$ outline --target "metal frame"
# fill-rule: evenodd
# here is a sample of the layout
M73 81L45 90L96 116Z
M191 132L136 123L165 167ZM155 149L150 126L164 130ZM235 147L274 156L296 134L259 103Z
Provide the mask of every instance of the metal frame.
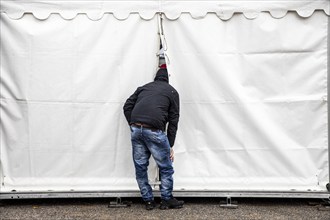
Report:
M330 199L330 192L322 192L290 191L285 192L281 191L275 192L277 191L174 191L173 193L175 197L219 197L232 198L236 197L249 198L305 198L326 199ZM109 198L128 197L141 197L140 192L138 191L96 191L76 192L72 191L64 192L55 192L49 191L47 192L20 192L0 193L0 200L11 199L25 199L58 198L100 198L105 197ZM160 193L158 190L153 192L155 197L160 197Z
M329 112L330 110L330 106L328 100L329 95L330 97L330 88L329 90L330 84L329 80L330 76L330 58L329 60L330 54L330 33L330 17L328 16L327 34L327 96L325 100L327 103L328 109L327 113L328 119L328 170L329 180L328 184L330 184L330 138L329 140L330 134L330 116ZM329 6L330 8L330 5Z

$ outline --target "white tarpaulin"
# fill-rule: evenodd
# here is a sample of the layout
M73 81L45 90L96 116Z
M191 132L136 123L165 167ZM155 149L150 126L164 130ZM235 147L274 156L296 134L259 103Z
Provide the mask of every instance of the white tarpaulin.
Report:
M180 189L247 189L287 190L291 189L308 190L324 190L328 179L327 91L327 28L328 18L322 13L316 13L308 19L302 19L294 13L288 13L283 19L275 19L264 13L254 20L248 20L242 15L238 15L226 22L221 21L214 15L207 15L204 19L195 20L184 14L176 21L164 20L164 31L170 65L169 72L173 75L170 79L181 95L181 117L179 133L177 139L176 186Z
M29 14L18 20L13 20L2 14L1 19L1 170L3 177L2 191L13 190L85 190L136 189L132 164L128 125L124 119L122 111L123 102L133 92L135 87L153 79L158 63L156 55L159 48L158 24L156 19L146 22L137 15L131 15L128 20L120 21L107 14L102 20L95 22L82 15L71 21L64 20L56 14L45 21L39 21Z
M326 191L326 185L329 181L327 86L328 56L328 25L329 1L204 1L139 1L92 1L44 1L1 1L1 78L0 91L1 115L0 170L1 192L19 191L100 191L137 190L131 153L130 132L122 111L123 104L136 87L152 80L157 69L159 44L159 22L157 12L164 12L162 23L163 39L171 84L178 90L181 100L181 115L175 147L175 190L282 191ZM150 167L151 181L156 177L155 164Z

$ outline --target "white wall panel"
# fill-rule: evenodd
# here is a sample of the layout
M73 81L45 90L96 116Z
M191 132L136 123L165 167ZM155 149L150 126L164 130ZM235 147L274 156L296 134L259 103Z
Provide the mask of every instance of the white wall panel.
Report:
M64 20L58 15L53 15L46 20L41 21L28 14L18 20L13 20L1 13L1 152L1 192L15 190L19 191L66 190L96 190L137 189L134 176L129 129L122 113L122 107L125 100L140 85L153 79L158 63L156 55L159 48L158 26L157 19L146 21L141 19L139 15L133 15L121 22L108 13L99 21L93 21L82 15L70 21Z
M220 20L217 14L211 13L196 19L186 12L174 20L165 18L163 24L166 41L170 82L179 91L181 99L181 115L175 147L175 190L214 190L325 191L325 184L329 182L327 86L327 37L328 16L322 11L316 11L308 18L302 18L295 12L290 12L282 19L275 19L268 13L261 13L253 20L246 19L245 14L235 14L229 21ZM1 192L20 191L80 191L137 190L131 154L129 130L122 112L123 103L136 87L152 80L156 70L159 41L157 16L144 21L139 14L131 14L123 20L119 20L111 14L105 13L100 19L92 20L80 13L70 20L63 19L60 14L48 14L46 20L40 20L30 13L15 20L1 12L1 132L0 163ZM155 164L151 164L150 179L154 180L156 173Z
M307 19L303 19L291 12L281 19L275 19L266 13L262 13L255 20L248 20L240 13L228 21L219 20L216 15L210 14L201 19L192 19L188 14L183 14L175 21L164 19L164 32L171 76L170 80L179 90L181 97L181 118L176 147L175 177L176 189L197 190L281 190L288 191L292 189L305 191L310 190L324 190L329 180L328 171L327 82L327 16L320 12Z

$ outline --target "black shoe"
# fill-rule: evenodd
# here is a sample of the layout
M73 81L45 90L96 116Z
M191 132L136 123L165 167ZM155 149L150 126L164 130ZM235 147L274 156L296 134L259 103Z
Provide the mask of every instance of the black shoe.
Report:
M176 200L178 199L172 198L168 200L163 200L163 198L160 205L160 209L179 209L183 207L184 203L184 201L180 201Z
M145 204L146 210L153 210L156 206L156 204L154 200L150 200L152 201L145 201Z

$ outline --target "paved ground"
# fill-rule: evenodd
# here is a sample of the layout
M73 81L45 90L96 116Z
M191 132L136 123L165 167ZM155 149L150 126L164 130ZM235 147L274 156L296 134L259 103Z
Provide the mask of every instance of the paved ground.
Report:
M330 220L330 210L321 205L322 200L300 199L252 199L242 198L236 199L238 205L238 209L226 209L219 207L221 198L184 198L186 203L184 209L172 210L161 210L157 209L150 211L146 211L142 202L137 198L124 198L123 201L132 201L132 205L127 208L108 208L108 203L114 199L97 198L99 199L50 199L28 200L5 200L0 202L0 219L55 219L121 219L187 219L191 220L196 219L254 219L286 220L303 219L309 220L313 219Z

